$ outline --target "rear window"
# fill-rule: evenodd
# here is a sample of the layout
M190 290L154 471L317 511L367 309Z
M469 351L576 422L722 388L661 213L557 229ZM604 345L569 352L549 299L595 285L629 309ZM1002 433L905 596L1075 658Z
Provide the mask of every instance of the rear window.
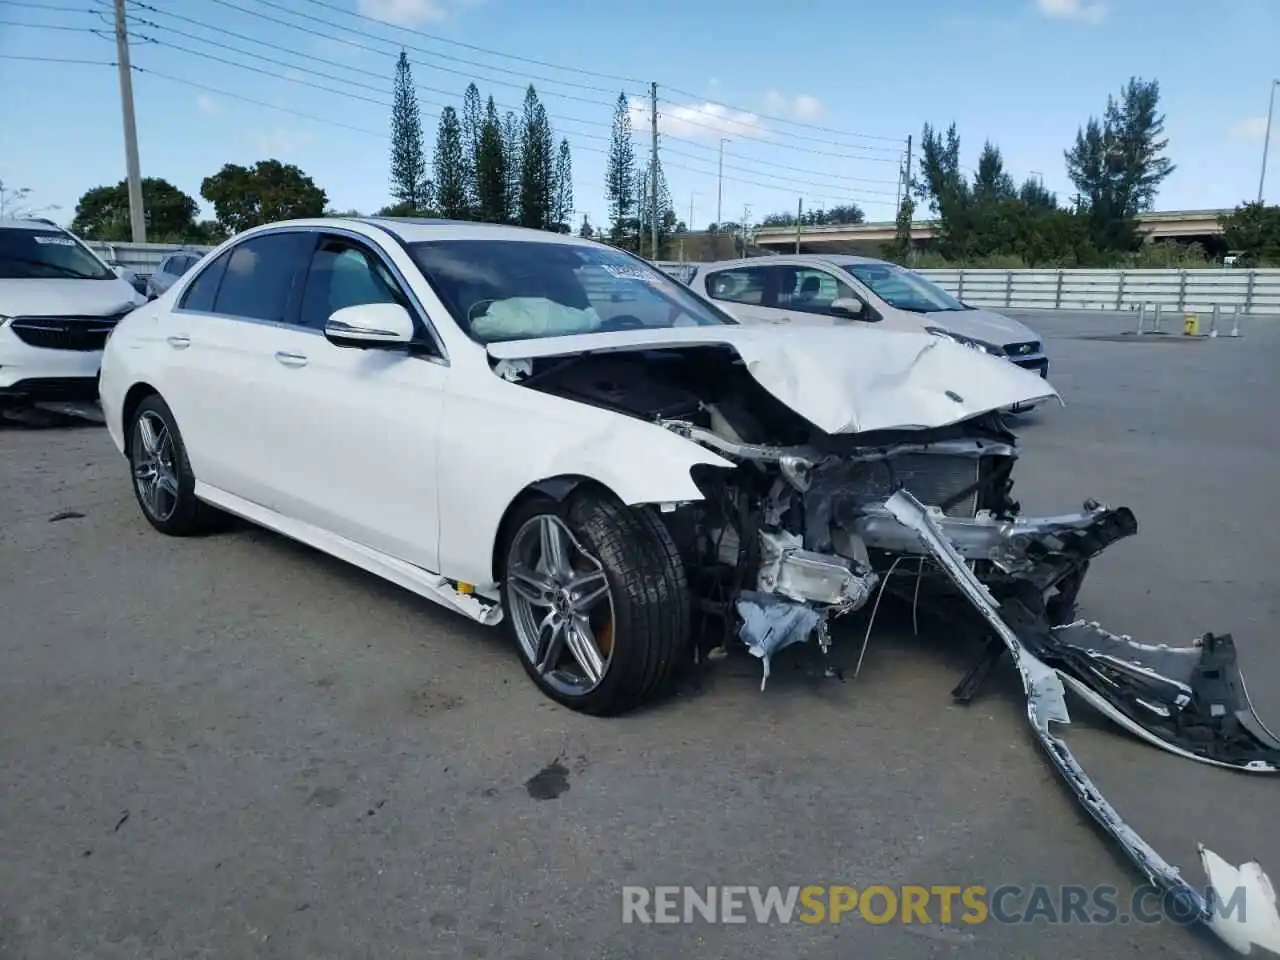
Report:
M0 232L0 279L61 279L106 280L116 279L116 275L77 241L67 234L57 230L18 228L2 228Z

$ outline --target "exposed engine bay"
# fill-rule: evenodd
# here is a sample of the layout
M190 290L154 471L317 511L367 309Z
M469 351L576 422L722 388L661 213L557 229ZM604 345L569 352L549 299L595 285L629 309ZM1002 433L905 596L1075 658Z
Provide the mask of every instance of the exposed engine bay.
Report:
M1280 952L1280 918L1271 886L1256 863L1237 870L1202 847L1209 889L1202 895L1140 838L1102 797L1049 725L1070 723L1064 696L1068 690L1126 730L1162 749L1198 761L1252 773L1280 773L1280 740L1265 727L1249 700L1230 635L1206 633L1191 646L1147 645L1077 618L1077 598L1090 565L1109 546L1138 532L1133 511L1086 500L1077 513L1025 518L1012 492L1018 442L996 411L943 427L827 435L770 394L730 346L697 346L577 354L501 363L496 372L524 386L654 423L712 450L737 467L695 467L694 479L705 498L661 514L680 550L712 650L735 638L762 661L763 687L774 655L786 646L811 641L828 651L833 621L892 595L980 625L988 644L953 694L962 703L974 699L991 668L1007 656L1021 674L1032 728L1050 759L1083 805L1146 875L1181 905L1181 916L1197 916L1241 954L1255 944ZM1238 892L1228 882L1248 892L1248 914L1224 919L1220 907Z

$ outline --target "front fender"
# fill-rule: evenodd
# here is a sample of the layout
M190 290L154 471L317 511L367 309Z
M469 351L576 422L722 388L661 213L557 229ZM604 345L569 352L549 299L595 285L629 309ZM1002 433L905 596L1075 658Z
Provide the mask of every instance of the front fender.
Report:
M606 487L628 504L689 501L703 498L689 471L700 464L731 468L736 465L697 444L657 425L546 394L495 379L494 388L455 393L446 400L441 428L438 495L440 572L448 577L480 585L491 584L494 541L509 505L529 487L548 478L567 476L585 477Z

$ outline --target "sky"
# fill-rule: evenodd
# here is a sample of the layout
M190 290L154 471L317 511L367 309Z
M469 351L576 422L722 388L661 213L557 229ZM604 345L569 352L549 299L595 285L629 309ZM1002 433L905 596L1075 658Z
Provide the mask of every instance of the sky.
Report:
M607 221L604 171L613 108L620 92L632 98L637 155L647 157L651 144L650 83L657 83L660 158L678 216L696 230L715 222L857 202L870 222L893 219L899 170L910 135L917 164L921 127L958 125L964 167L972 168L986 139L998 145L1015 180L1035 175L1064 202L1073 194L1062 156L1080 127L1134 76L1159 81L1173 171L1157 197L1156 210L1228 208L1257 196L1270 84L1280 77L1280 0L914 0L909 4L848 0L702 0L210 0L127 0L141 173L167 179L212 211L199 196L201 181L225 164L272 158L298 165L327 192L331 208L369 213L388 203L391 81L400 50L411 58L429 151L442 107L458 106L470 80L503 109L519 109L527 84L536 86L556 133L572 145L576 217ZM111 0L0 0L0 179L10 211L15 190L27 189L23 204L66 224L84 190L124 179L126 163ZM1280 202L1280 122L1272 130L1266 197Z

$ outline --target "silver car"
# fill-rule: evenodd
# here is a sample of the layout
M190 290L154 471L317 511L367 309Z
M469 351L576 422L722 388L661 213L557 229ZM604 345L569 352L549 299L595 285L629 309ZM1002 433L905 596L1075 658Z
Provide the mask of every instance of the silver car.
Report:
M202 258L203 253L182 251L167 256L147 279L145 293L149 299L155 299L161 295Z
M964 304L924 276L887 261L854 255L800 255L765 257L697 264L687 281L698 294L710 298L743 321L782 324L832 324L854 322L875 324L878 329L928 332L1005 359L1047 377L1049 362L1039 335L1014 318Z

